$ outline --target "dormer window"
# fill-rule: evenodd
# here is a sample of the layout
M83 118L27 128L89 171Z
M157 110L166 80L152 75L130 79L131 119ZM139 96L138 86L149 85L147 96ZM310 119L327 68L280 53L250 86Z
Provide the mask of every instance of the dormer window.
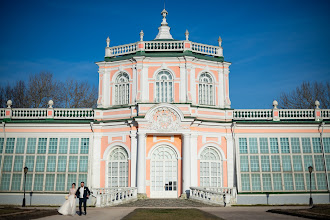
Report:
M129 104L129 76L127 73L123 72L122 72L116 77L115 84L115 104L118 105L122 105Z
M171 74L167 71L163 70L158 73L156 77L156 93L155 98L156 96L156 102L173 102L173 78Z
M214 83L210 74L206 73L202 73L200 76L199 81L199 101L198 99L199 104L204 105L214 105Z

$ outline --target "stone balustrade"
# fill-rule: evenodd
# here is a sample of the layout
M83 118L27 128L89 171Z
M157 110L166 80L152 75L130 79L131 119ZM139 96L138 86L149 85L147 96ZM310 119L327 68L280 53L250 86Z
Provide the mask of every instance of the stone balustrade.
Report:
M209 187L204 188L200 187L190 187L191 191L191 193L189 199L196 200L205 203L217 204L220 205L229 206L236 203L236 188L234 187L230 188L230 187Z
M94 110L90 108L79 108L71 109L59 108L55 108L54 111L54 119L93 119L94 117Z
M93 188L92 191L92 196L96 198L95 205L97 207L102 207L118 205L124 203L131 202L137 200L137 188L135 187L120 187L116 188Z
M218 57L223 57L223 51L222 47L208 45L204 44L196 43L189 41L141 41L135 43L124 45L112 47L106 47L105 57L113 57L131 54L133 54L139 51L152 52L180 51L184 51L188 50L198 54L200 54Z

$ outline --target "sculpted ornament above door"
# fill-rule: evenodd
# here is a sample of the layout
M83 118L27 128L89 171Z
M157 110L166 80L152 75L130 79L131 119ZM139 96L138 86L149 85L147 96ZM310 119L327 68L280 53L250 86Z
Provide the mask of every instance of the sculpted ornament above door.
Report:
M180 118L177 112L170 108L166 107L160 107L155 110L151 118L150 119L151 124L150 128L153 130L162 131L174 131L178 129L180 125Z

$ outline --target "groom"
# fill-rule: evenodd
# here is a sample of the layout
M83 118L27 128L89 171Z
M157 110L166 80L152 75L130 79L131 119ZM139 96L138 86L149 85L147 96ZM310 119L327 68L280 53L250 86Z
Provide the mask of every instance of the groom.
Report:
M81 216L82 212L81 207L83 202L84 206L84 215L88 214L86 212L86 207L87 199L89 198L90 192L88 188L84 186L84 182L81 182L81 186L77 189L76 193L76 197L80 198L79 199L79 216Z

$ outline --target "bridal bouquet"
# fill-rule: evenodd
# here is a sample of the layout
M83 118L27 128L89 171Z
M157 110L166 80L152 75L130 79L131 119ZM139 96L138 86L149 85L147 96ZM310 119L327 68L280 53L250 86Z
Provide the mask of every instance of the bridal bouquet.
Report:
M68 195L67 196L66 194L65 199L68 200Z

